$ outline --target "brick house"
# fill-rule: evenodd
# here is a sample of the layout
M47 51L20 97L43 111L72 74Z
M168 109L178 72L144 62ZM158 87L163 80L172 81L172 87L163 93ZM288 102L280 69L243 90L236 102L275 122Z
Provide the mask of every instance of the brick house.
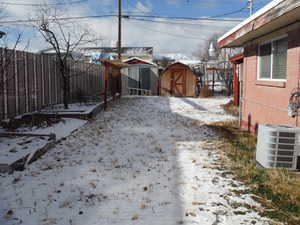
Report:
M241 57L238 61L232 60L235 64L235 69L236 77L239 81L239 85L234 85L240 88L239 94L240 112L240 125L252 132L256 131L257 125L261 123L266 124L282 125L299 126L298 116L294 117L289 116L288 111L291 95L300 90L300 4L300 0L274 0L218 39L218 44L220 48L243 47L244 49L243 59Z

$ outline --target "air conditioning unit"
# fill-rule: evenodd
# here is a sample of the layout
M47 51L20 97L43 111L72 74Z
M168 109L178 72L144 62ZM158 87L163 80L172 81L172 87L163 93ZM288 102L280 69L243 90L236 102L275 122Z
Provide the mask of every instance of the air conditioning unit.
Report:
M258 130L257 144L256 151L256 159L257 163L266 168L283 168L291 170L300 170L300 128L296 127L283 126L273 125L260 124Z

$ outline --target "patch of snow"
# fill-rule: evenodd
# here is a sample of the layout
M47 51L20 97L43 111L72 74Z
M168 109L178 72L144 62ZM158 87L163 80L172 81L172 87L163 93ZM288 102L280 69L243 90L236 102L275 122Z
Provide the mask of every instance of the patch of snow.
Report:
M91 104L87 104L73 103L68 105L68 109L65 109L63 104L58 104L50 106L47 107L40 111L53 111L57 110L68 111L86 111L91 109L95 107L98 104L93 103Z
M62 115L62 114L66 115L67 114L79 114L84 115L88 114L94 110L97 107L102 104L103 104L103 102L97 103L92 102L94 103L81 104L79 103L69 104L69 108L67 109L65 109L63 104L59 104L48 106L41 110L28 113L26 113L16 116L15 119L20 119L24 116L27 115L31 115L35 113L41 113L48 114L46 113L53 114L58 114Z
M10 164L23 157L30 153L31 153L43 147L48 141L48 137L29 137L0 137L0 163ZM84 125L87 122L84 120L69 118L65 118L65 119L48 127L43 127L21 128L17 129L16 132L26 133L41 134L48 134L55 133L57 140L58 140L71 134L75 130Z

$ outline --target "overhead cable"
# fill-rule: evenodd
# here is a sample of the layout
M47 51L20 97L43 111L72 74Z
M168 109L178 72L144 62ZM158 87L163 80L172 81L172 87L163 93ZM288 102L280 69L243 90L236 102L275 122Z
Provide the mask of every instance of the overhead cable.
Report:
M146 15L136 15L130 14L128 15L123 15L123 18L157 18L177 20L181 20L188 21L186 20L195 21L219 21L238 22L242 20L238 19L223 19L203 17L199 18L185 17L170 17L166 16ZM50 21L69 20L87 19L92 18L99 18L112 17L116 17L119 15L115 14L106 14L102 15L92 15L88 16L68 17L61 17L50 19L48 20ZM28 19L26 20L6 20L0 21L0 24L17 23L26 23L37 22L40 20L38 19Z
M19 6L50 6L61 5L78 4L89 1L90 0L78 0L76 1L65 2L49 3L42 4L26 3L9 2L0 2L0 4L8 5Z

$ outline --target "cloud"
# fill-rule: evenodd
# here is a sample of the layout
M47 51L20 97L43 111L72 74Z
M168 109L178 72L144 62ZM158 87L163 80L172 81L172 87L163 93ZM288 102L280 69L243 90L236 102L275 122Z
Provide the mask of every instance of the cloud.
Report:
M123 19L122 36L123 46L153 46L155 54L174 53L183 53L187 55L192 55L199 47L205 43L205 40L215 33L225 33L238 22L215 21L179 21L159 19L155 19L151 22L129 19ZM101 36L103 40L101 46L115 46L117 38L117 17L106 17L104 18L95 18L75 20L83 26L88 27L95 31L95 35ZM37 31L23 25L20 25L15 27L25 33L25 37L30 39L30 50L35 51L40 50L48 46ZM84 4L82 5L69 5L67 16L78 16L93 15L97 14L94 5ZM8 14L14 19L28 19L28 13L35 14L39 10L35 7L7 7ZM136 10L136 13L144 14L152 11L152 7L149 1L142 1L145 3L138 1L132 10ZM112 0L104 0L102 4L112 4ZM38 3L38 0L29 0L28 3ZM174 3L178 0L166 0Z
M136 6L136 10L143 13L148 13L152 11L151 7L147 6L140 2L137 2Z
M144 3L143 3L139 1L134 5L134 7L129 8L129 11L133 13L134 14L144 15L152 11L152 5L148 1Z
M203 45L214 33L223 33L227 31L238 22L227 22L223 21L219 22L212 21L182 22L174 23L166 20L156 19L156 22L152 22L129 20L123 20L122 39L123 46L140 46L154 47L154 54L177 53L183 53L190 56L199 49L199 46ZM89 21L93 28L102 28L100 33L106 41L102 42L105 44L116 43L117 37L117 19L100 19L102 20Z

